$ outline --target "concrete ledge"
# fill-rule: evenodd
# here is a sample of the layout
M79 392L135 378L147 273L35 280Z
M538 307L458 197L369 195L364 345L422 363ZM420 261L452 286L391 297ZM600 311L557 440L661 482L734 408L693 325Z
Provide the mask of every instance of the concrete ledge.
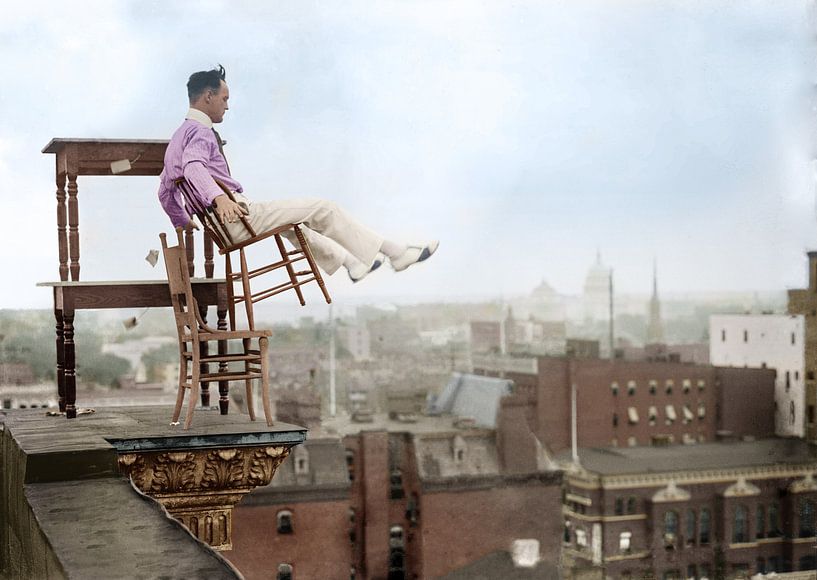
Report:
M80 578L187 578L232 579L241 577L232 565L205 544L195 539L180 523L168 516L161 505L137 493L125 479L97 479L92 481L43 483L25 486L25 494L37 524L47 540L52 555L46 561L57 562L65 577Z

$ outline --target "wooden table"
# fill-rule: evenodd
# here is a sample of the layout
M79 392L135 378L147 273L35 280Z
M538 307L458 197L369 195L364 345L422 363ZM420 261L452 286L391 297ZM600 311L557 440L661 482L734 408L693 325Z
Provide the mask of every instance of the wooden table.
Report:
M79 207L77 178L81 175L112 176L111 162L128 159L132 169L119 175L158 176L162 170L168 140L77 139L54 138L46 145L42 152L55 155L57 212L57 232L59 251L59 282L49 282L38 285L53 287L57 354L56 363L60 410L65 412L68 419L76 417L76 389L74 327L74 311L84 309L156 307L171 306L169 291L166 281L80 281ZM206 279L193 279L193 289L199 303L202 317L206 319L208 305L217 305L218 329L226 329L227 295L225 281L213 279L213 243L205 234L204 239L204 267ZM219 382L219 405L222 415L228 411L228 382ZM187 232L185 242L188 252L188 266L192 277L194 273L194 244L192 232ZM209 406L209 387L203 383L201 393L202 405ZM219 342L219 351L226 350L226 343Z

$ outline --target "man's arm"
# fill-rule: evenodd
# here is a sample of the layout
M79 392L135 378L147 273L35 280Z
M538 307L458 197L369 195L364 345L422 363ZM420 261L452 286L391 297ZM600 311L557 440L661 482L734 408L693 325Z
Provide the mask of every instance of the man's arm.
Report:
M228 197L216 183L207 168L210 160L218 150L214 135L209 130L205 132L197 131L184 150L182 160L184 178L192 185L194 190L200 197L206 208L212 205L218 217L224 222L236 222L242 214L242 208Z

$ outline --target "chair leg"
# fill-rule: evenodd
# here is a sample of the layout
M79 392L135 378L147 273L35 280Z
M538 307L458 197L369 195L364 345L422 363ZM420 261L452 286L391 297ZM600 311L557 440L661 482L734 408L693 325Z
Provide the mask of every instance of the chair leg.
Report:
M299 282L292 265L291 259L287 252L286 248L280 235L276 234L274 237L289 276L291 284L295 291L301 305L301 306L305 306L305 300L303 296L302 291L298 283ZM302 252L304 247L299 237L298 239ZM298 226L294 225L297 238L297 232Z
M319 286L327 304L331 304L332 301L317 265L314 260L309 246L299 226L296 224L294 227L294 231L303 251L307 261Z
M268 346L268 337L261 337L259 340L259 346L261 361L261 366L262 399L266 420L268 426L272 426L273 422L272 413L270 405L269 384L268 368L267 364Z
M252 379L246 379L245 383L247 404L247 408L249 416L252 421L256 420L254 405L254 401L252 385ZM246 355L250 349L251 345L251 339L243 339L244 354ZM244 370L245 374L249 374L250 368L250 361L244 361Z
M242 284L246 315L247 315L248 325L250 330L255 330L254 326L253 309L253 303L249 281L248 268L244 248L239 249Z
M176 402L172 418L171 425L178 425L180 415L183 402L186 385L187 370L188 368L187 359L182 354L180 364L178 390Z
M194 359L192 366L191 391L189 399L187 412L184 425L184 430L188 430L192 422L193 415L197 402L200 390L199 383L200 373L199 366Z
M228 303L228 309L230 324L230 330L236 330L235 296L233 281L231 262L229 252L225 256L225 262L226 284Z

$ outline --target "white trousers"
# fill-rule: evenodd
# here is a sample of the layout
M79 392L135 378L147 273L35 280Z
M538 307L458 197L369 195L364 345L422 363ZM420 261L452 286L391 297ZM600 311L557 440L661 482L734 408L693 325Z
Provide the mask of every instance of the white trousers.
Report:
M241 194L235 193L236 201L248 209L250 213L246 217L254 231L259 234L286 224L297 223L303 224L302 230L316 262L320 268L331 276L342 264L347 252L365 264L370 265L374 260L383 242L382 238L358 222L333 202L314 198L304 198L263 202L253 202ZM235 241L241 241L249 237L241 222L227 224L227 229ZM291 230L281 234L296 247L300 247L294 234Z

